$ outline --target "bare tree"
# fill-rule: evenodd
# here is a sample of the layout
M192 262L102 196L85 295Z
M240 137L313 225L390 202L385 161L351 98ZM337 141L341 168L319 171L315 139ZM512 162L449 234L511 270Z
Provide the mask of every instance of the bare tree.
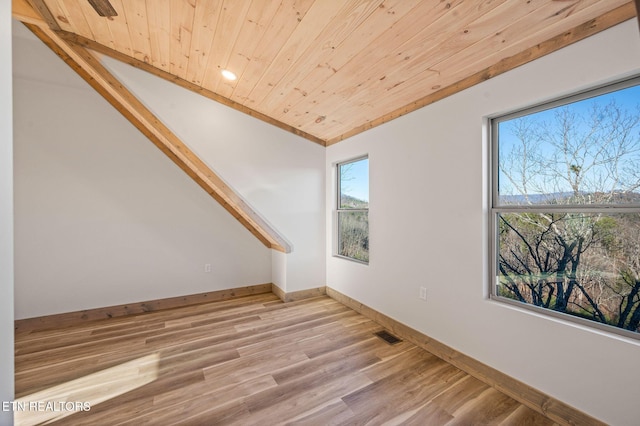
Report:
M508 123L513 137L512 143L506 146L501 144L500 160L501 182L501 195L508 191L512 195L519 195L531 205L537 202L531 198L535 193L551 203L600 204L610 202L623 193L631 193L640 188L640 139L639 135L640 107L634 112L623 109L614 100L605 106L594 102L588 111L580 113L568 106L554 110L551 119L537 120L529 116L516 119ZM569 193L574 197L567 197Z
M501 124L509 126L505 131L510 137L507 143L501 136L499 159L501 204L539 205L543 212L529 213L502 213L499 217L499 242L498 267L501 275L502 295L532 304L635 330L640 323L640 264L634 263L633 256L640 256L640 248L634 252L628 244L639 239L620 231L630 223L626 218L596 213L575 212L571 208L544 211L544 205L597 206L640 201L640 195L636 192L640 186L640 109L631 113L612 101L605 105L594 102L587 111L566 107L555 109L551 117L543 120L528 116Z
M618 327L630 330L638 330L640 326L640 214L636 214L625 218L624 224L616 235L616 247L619 276L612 290L617 297L617 311L614 319Z

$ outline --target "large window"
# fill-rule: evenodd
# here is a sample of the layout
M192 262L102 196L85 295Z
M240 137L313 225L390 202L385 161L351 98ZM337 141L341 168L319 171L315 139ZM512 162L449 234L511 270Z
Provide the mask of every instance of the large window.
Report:
M491 226L492 230L492 298L587 324L628 336L640 338L640 79L635 79L492 120Z
M365 157L337 164L337 185L336 240L335 255L365 263L369 263L369 227L368 223L369 195L369 159Z

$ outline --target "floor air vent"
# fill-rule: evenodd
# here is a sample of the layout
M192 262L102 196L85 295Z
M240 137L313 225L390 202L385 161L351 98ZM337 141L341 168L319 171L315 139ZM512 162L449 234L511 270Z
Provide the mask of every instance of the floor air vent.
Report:
M373 333L391 345L398 344L396 343L402 342L402 340L388 332L384 330L379 332Z

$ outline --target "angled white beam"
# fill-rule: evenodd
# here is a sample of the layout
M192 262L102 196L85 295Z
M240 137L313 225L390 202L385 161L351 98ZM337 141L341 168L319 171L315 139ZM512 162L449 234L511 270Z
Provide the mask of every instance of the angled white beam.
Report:
M197 183L215 199L245 227L267 247L287 253L291 251L289 243L263 219L213 171L201 160L174 134L103 66L98 59L85 48L65 41L41 19L37 19L37 13L21 0L13 0L13 6L20 5L19 14L14 12L14 18L24 19L23 23L42 41L150 140Z

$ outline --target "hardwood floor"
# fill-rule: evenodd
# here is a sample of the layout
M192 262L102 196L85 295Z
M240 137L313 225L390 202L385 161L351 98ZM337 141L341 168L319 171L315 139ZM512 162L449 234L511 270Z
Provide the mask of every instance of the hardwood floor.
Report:
M411 425L549 425L553 422L413 344L406 342L391 345L374 335L382 327L327 296L285 303L271 293L230 300L86 323L68 328L15 333L16 397L27 408L29 403L53 401L58 405L46 411L16 411L16 425L49 424L96 425L259 425L291 424L322 425L406 424ZM91 403L89 411L68 411L73 405L64 402Z

